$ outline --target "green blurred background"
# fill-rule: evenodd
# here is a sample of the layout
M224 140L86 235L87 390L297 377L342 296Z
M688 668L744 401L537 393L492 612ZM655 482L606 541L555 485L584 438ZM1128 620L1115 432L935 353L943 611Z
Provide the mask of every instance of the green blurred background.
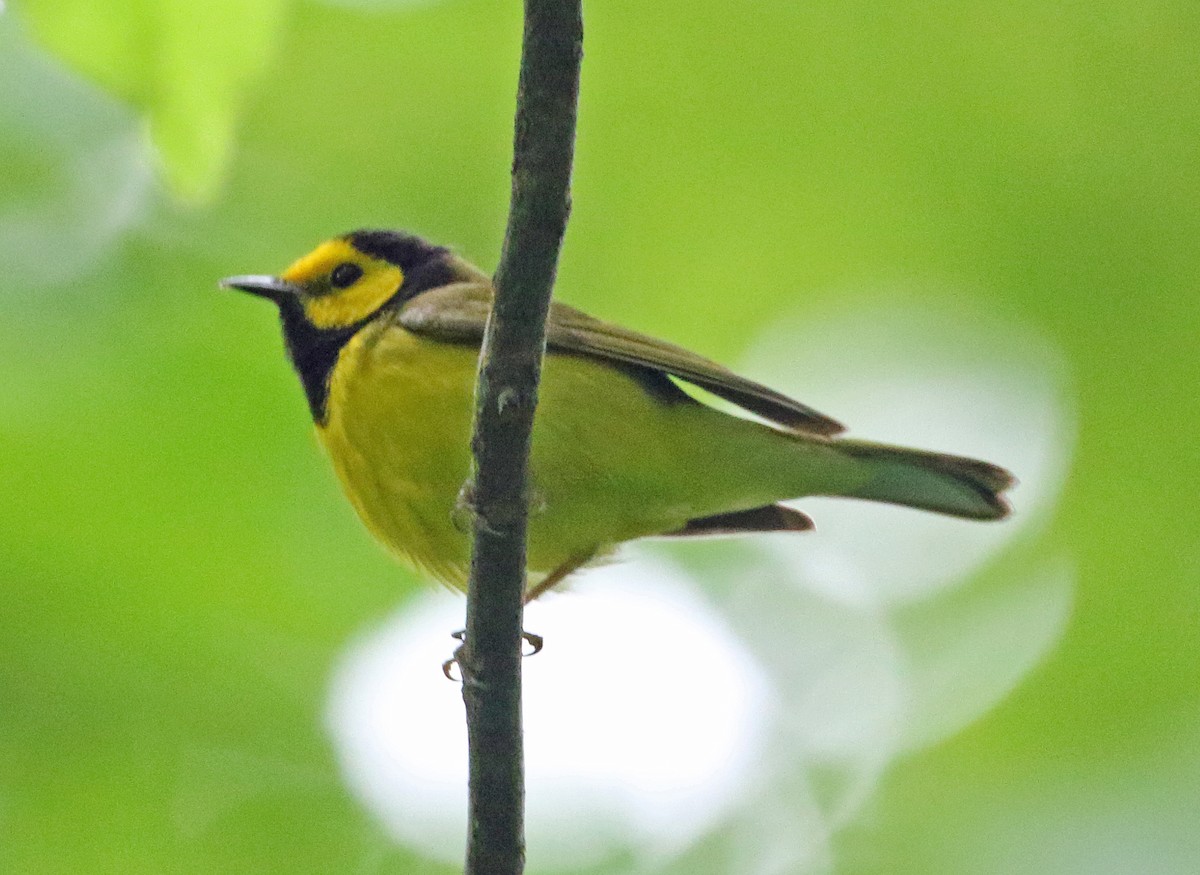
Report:
M391 844L343 787L321 721L330 666L353 633L422 585L390 562L359 528L311 437L302 396L282 357L276 322L258 303L217 293L219 276L278 270L321 239L359 226L408 227L494 267L505 222L520 4L456 0L410 6L227 1L188 12L184 4L25 0L0 16L0 492L0 872L450 872ZM953 283L964 306L1029 328L1062 355L1078 430L1072 469L1052 521L1030 549L1070 555L1077 575L1073 615L1059 647L995 710L947 742L896 763L861 816L838 832L829 868L840 873L1200 872L1200 514L1197 510L1200 355L1200 8L1193 3L836 3L593 0L589 5L573 212L557 293L572 304L733 362L782 310L821 315L875 306L871 289L901 283L914 306ZM1059 818L1021 866L1005 855L1041 811ZM1083 869L1075 849L1104 849Z

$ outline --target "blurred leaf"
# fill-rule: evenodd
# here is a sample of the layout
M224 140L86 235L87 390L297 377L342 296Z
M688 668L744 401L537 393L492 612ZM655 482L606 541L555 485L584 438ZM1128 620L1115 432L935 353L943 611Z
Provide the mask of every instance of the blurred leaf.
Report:
M201 4L174 3L169 0L119 0L99 5L83 0L29 0L21 6L36 38L76 69L141 110L149 121L149 134L161 160L163 171L174 192L185 199L199 201L213 197L228 165L237 119L248 89L274 55L285 0L214 0Z

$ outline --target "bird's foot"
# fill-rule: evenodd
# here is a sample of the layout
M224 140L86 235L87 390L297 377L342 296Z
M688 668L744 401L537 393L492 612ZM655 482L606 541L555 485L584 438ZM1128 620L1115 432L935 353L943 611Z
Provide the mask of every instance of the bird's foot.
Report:
M451 637L460 642L452 657L442 663L442 671L447 679L456 682L461 682L462 678L456 678L453 673L454 668L459 665L459 661L466 639L466 629L451 633ZM523 657L534 656L544 648L544 640L543 636L533 633L522 631L521 636L523 641L529 646L529 650L522 653Z

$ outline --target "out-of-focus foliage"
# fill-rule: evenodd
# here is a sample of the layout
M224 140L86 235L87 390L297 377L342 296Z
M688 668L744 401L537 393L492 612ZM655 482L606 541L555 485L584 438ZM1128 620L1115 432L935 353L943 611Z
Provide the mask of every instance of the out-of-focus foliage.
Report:
M285 0L210 0L196 4L159 0L114 0L98 4L84 0L24 0L20 6L34 36L70 65L144 112L152 141L161 154L166 175L178 194L191 199L208 198L215 192L231 157L236 126L248 87L274 59Z
M310 437L302 395L283 359L274 319L260 302L216 292L219 276L276 270L323 237L359 226L407 226L493 266L506 210L521 4L464 0L376 10L271 2L93 4L26 0L0 16L0 341L0 587L0 872L451 872L395 844L347 792L322 724L329 674L347 640L421 586L368 542ZM1058 647L998 707L952 737L893 763L821 864L843 873L1193 873L1200 863L1193 813L1200 808L1200 513L1195 502L1200 264L1199 6L1106 0L1079 7L1037 3L895 4L596 0L589 7L574 213L557 294L576 305L732 362L788 321L892 320L895 308L944 309L1019 326L1061 360L1076 444L1060 502L1010 546L1005 564L1071 561L1075 607ZM946 610L884 605L890 623L926 650L972 617L944 587ZM146 181L140 114L178 191L213 199L190 209ZM858 374L868 333L842 332L846 348L824 355L824 368ZM742 553L721 553L734 599ZM710 835L688 852L697 861L721 840ZM790 631L770 628L768 643L778 650ZM994 576L970 586L1006 592ZM752 871L775 871L759 852ZM915 343L914 368L930 356Z

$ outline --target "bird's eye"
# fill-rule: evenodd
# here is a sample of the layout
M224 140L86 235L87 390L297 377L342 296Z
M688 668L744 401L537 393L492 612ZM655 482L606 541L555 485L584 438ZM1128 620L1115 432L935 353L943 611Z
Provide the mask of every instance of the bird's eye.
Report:
M347 288L358 280L363 274L363 270L359 265L347 262L340 264L334 268L330 275L330 281L333 286L337 288Z

